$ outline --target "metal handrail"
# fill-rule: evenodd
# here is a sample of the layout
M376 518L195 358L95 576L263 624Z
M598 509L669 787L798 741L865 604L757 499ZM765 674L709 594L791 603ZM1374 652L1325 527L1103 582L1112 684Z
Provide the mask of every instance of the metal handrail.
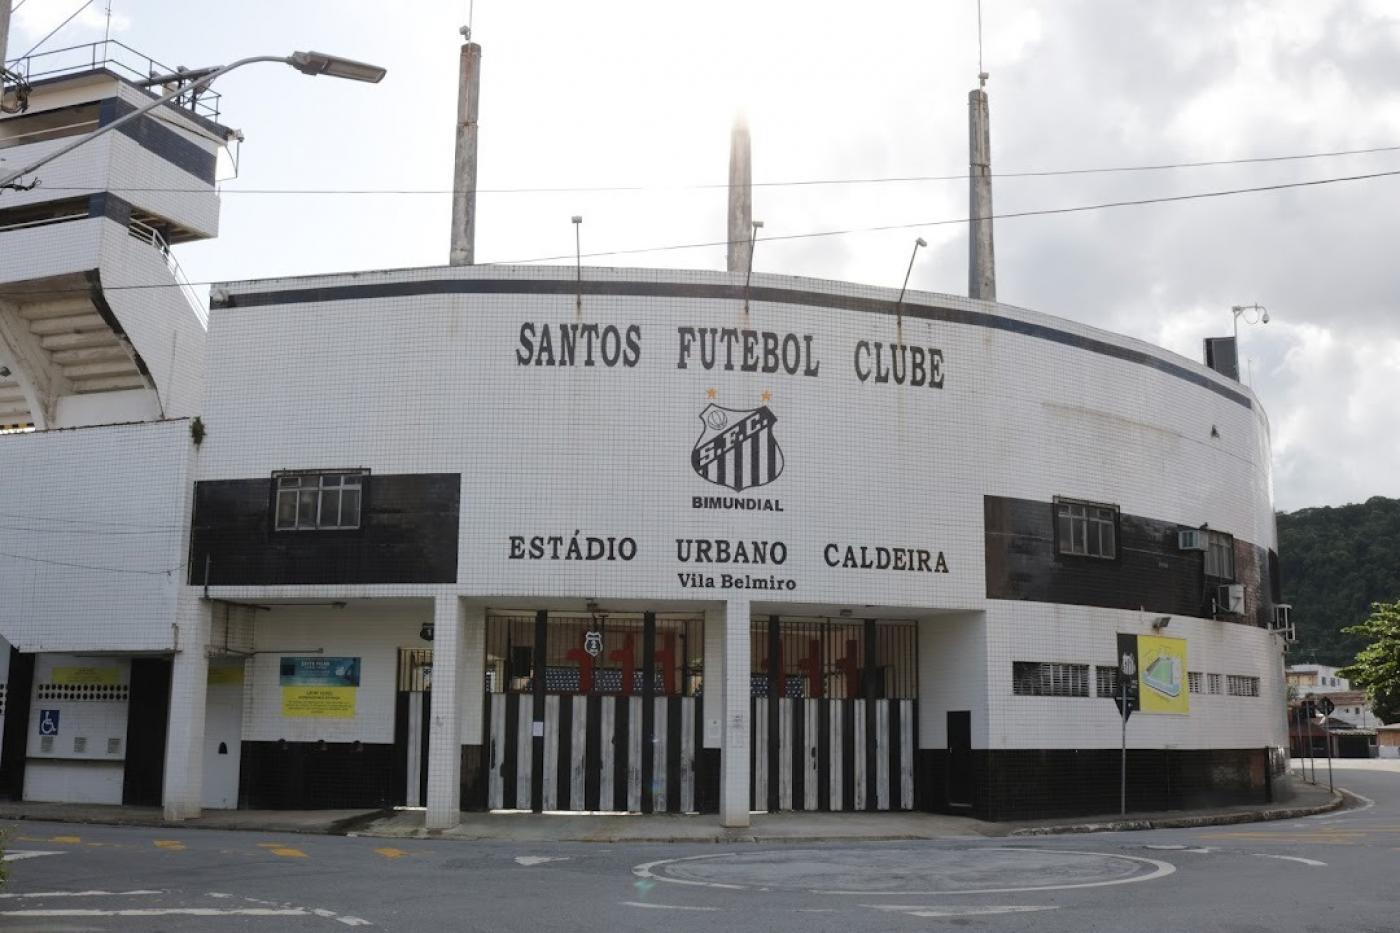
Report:
M178 69L159 62L113 38L37 53L7 62L7 67L32 83L37 80L105 68L141 84L154 76L178 73ZM220 114L220 94L206 89L195 96L178 98L177 102L187 110L217 122Z
M208 321L207 302L201 301L170 248L168 243L158 230L140 221L131 220L128 227L129 235L152 246L159 251L182 293L191 306L201 325L207 329Z

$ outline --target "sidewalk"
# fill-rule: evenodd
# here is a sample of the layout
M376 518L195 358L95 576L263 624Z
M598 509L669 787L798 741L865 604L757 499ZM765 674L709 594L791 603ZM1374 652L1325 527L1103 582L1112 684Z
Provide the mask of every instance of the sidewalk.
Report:
M1284 803L1087 818L992 823L968 817L914 812L884 813L801 813L754 814L749 828L725 829L714 814L698 815L463 813L460 825L445 831L426 831L422 809L277 811L261 810L207 810L197 819L166 823L159 808L26 802L0 803L0 820L36 821L269 832L355 835L391 838L436 838L468 841L654 843L691 842L808 842L929 840L971 836L1000 837L1205 826L1294 818L1338 808L1344 800L1326 789L1298 782L1294 798Z

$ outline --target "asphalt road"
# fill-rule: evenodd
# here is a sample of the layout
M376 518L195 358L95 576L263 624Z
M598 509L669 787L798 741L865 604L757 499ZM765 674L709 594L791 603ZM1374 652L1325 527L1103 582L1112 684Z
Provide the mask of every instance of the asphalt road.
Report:
M11 882L0 891L0 929L10 931L151 930L330 930L348 925L400 930L582 931L753 929L779 931L921 930L957 927L1025 931L1395 931L1400 921L1400 762L1361 762L1337 769L1337 782L1363 798L1344 811L1287 822L1180 830L1024 838L950 838L946 842L758 845L619 845L413 841L23 822L5 824Z

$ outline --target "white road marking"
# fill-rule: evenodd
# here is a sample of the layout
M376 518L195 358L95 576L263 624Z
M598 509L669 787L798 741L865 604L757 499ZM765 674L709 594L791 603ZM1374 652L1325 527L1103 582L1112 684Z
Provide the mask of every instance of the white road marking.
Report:
M1315 867L1326 867L1328 864L1322 861L1303 857L1261 853L1251 853L1259 857L1270 858L1280 860L1287 860Z
M1058 909L1058 905L1034 906L970 906L966 907L950 906L901 906L879 905L860 905L865 907L880 910L907 913L913 917L932 918L1019 913Z
M342 916L337 918L338 922L350 926L372 926L373 924L369 921L352 916Z
M524 856L523 856L517 856L514 860L520 865L528 867L549 862L556 861L568 860L569 857Z
M732 890L745 890L745 885L728 884L695 880L671 878L657 875L652 872L652 868L659 865L696 860L717 858L731 856L736 853L726 853L712 854L654 861L634 867L634 874L639 877L652 880L685 885L709 887Z
M11 851L3 855L2 861L9 862L35 858L39 857L66 854L62 851L47 851L27 850Z
M159 890L154 890L136 889L138 890L120 891L90 890L84 891L60 891L17 893L0 893L0 899L32 898L39 899L74 897L102 897L141 896L159 895L166 892Z
M1077 855L1094 855L1105 858L1112 858L1140 862L1153 866L1154 870L1147 874L1124 878L1070 884L949 891L913 892L839 891L816 891L812 893L835 895L867 896L918 896L936 897L961 895L1004 894L1088 888L1136 883L1165 877L1175 872L1176 868L1169 863L1153 859L1119 854L1064 850L1034 849L1029 851ZM1016 847L1002 847L1004 851L1026 851Z
M668 905L662 904L625 901L621 903L625 906L630 906L639 908L676 910L687 911L719 911L718 907Z

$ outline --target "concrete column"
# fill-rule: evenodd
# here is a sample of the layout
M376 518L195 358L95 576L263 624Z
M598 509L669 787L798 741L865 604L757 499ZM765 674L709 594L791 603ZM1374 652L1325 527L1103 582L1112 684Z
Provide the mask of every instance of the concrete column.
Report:
M463 609L463 660L461 684L461 744L466 745L480 745L483 741L483 713L485 689L485 659L486 625L485 607L479 606L468 606Z
M747 126L741 118L735 124L732 131L729 169L727 250L727 268L729 272L745 273L748 269L751 256L750 239L752 232L752 195L750 134Z
M203 783L203 760L208 671L207 647L211 628L212 604L192 597L180 599L181 609L178 613L176 650L173 659L167 730L162 802L164 819L173 821L199 817L201 810Z
M467 42L461 47L459 92L453 186L451 245L449 265L473 265L474 261L478 127L481 48L477 43Z
M720 815L724 827L746 827L750 825L750 794L749 787L751 731L750 712L750 679L751 661L750 626L751 608L748 600L732 600L726 603L724 614L724 643L723 662L726 675L722 689L724 716L721 762Z
M969 298L996 301L995 266L992 217L993 211L990 154L988 97L984 89L978 88L969 92L970 196L969 218Z
M704 610L703 671L704 683L711 685L708 693L717 699L704 708L703 748L722 748L725 713L723 694L724 674L725 611L721 608Z
M436 597L434 607L433 674L428 766L426 828L431 829L446 829L458 824L460 816L461 732L460 706L463 684L464 612L460 599L454 595Z

